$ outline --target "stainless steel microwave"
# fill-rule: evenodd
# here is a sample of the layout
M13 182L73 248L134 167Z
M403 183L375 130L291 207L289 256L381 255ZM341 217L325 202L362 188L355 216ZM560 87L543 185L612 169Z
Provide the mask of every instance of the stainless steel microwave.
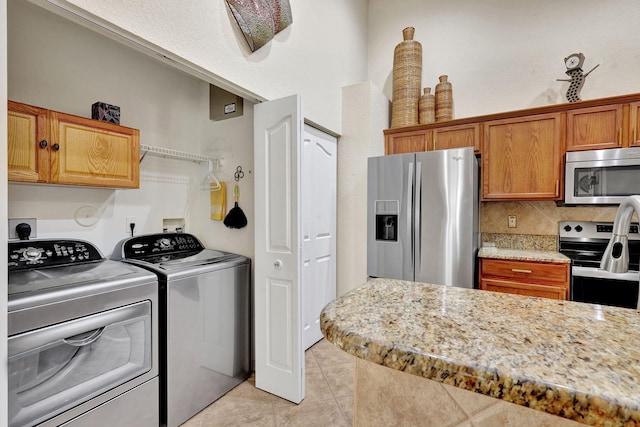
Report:
M610 149L567 152L566 157L565 182L565 203L569 205L576 204L618 204L626 197L632 195L640 195L640 148L630 148Z

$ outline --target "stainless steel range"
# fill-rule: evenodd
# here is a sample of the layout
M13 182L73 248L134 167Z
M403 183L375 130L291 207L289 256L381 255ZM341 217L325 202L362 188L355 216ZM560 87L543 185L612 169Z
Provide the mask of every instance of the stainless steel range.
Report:
M86 241L68 240L44 240L10 241L8 245L8 422L10 427L41 426L157 426L159 422L159 394L157 337L158 283L155 275L138 267L104 259L96 247Z
M637 308L640 277L640 237L638 224L631 224L629 235L629 271L625 273L611 273L600 269L600 262L612 234L613 222L564 221L559 223L559 251L572 260L572 271L571 300L592 303L617 306L636 309Z

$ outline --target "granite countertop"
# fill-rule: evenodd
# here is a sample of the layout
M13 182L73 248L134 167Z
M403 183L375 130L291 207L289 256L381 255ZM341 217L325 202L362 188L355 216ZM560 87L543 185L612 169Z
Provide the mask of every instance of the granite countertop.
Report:
M584 423L597 426L640 425L640 312L628 309L396 280L374 279L329 304L321 312L321 329L327 340L349 353L367 361Z
M490 247L482 246L478 252L478 257L482 258L512 260L559 263L570 263L571 259L556 251L536 250L512 249Z

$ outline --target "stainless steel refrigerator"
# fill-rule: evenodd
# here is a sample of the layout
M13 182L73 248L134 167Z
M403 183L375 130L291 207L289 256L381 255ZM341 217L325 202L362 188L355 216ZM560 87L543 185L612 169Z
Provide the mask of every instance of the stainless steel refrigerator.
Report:
M368 247L367 262L368 276L415 281L472 288L475 282L475 269L479 238L478 227L478 164L472 147L464 148L383 156L368 159Z

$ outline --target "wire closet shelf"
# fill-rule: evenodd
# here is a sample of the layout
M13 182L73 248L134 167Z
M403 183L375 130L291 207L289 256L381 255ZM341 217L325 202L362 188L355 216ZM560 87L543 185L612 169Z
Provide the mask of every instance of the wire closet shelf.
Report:
M139 161L141 162L147 154L162 157L181 160L191 161L199 163L203 163L207 162L209 164L208 173L201 185L202 188L209 190L217 190L221 188L220 182L213 172L213 164L220 164L223 158L212 157L160 147L143 144L140 144L140 150L142 154Z

